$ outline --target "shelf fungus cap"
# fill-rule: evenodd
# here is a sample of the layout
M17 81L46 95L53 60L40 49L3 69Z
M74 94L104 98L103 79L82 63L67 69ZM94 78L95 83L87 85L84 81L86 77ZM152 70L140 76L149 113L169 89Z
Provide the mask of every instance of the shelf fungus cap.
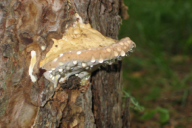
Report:
M76 25L67 29L66 32L62 38L58 40L54 39L53 38L54 43L44 59L40 61L40 67L45 69L48 71L44 73L45 77L50 80L51 80L55 85L58 80L60 76L64 76L67 78L72 75L79 74L78 77L82 78L86 76L98 68L102 63L110 64L109 61L111 60L115 60L115 61L122 57L126 56L126 54L134 48L136 47L135 43L127 37L122 39L119 41L113 39L108 37L103 36L101 33L91 27L90 24L78 23Z

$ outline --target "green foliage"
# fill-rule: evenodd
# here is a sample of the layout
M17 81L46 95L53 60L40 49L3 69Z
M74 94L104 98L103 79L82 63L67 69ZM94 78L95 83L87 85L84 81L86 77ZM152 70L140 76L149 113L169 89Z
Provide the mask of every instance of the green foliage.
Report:
M138 101L132 96L128 93L124 91L124 98L130 98L131 105L131 109L132 108L137 111L143 111L144 109L144 107L140 105Z
M154 100L158 98L159 98L160 94L161 88L157 86L153 87L152 87L149 93L147 93L149 94L145 96L144 99L147 100Z
M161 0L157 1L151 0L124 0L125 3L129 8L128 12L130 16L128 20L123 20L119 36L121 38L128 36L136 43L137 47L135 52L128 57L123 59L123 82L124 86L123 89L125 92L125 97L132 97L132 108L137 108L133 110L139 110L140 104L145 107L145 112L140 119L152 122L152 119L158 115L158 122L160 125L175 119L179 127L185 127L190 122L184 122L192 119L186 111L191 109L186 102L189 100L192 80L192 71L191 69L192 61L191 57L192 51L192 0ZM177 115L185 115L188 120L182 119ZM144 112L138 111L134 115L140 115ZM175 115L171 118L169 114ZM133 100L137 98L137 102Z
M144 48L152 48L153 54L162 51L166 51L172 54L178 53L189 52L191 53L192 43L191 45L192 27L192 1L188 0L182 1L184 0L168 0L170 1L164 0L159 1L149 0L145 0L141 1L137 0L124 0L125 4L128 5L130 18L125 21L124 19L120 32L120 37L130 36L138 45Z
M159 115L159 122L162 123L166 123L169 119L170 118L169 114L169 110L161 107L156 107L158 108L154 109L148 111L144 113L141 117L142 120L148 120L152 118L156 113Z

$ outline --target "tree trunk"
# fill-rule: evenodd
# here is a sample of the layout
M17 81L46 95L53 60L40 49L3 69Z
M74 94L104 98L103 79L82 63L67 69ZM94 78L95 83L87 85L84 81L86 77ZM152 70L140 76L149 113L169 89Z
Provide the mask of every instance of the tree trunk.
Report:
M90 23L91 27L99 31L104 35L114 39L118 39L118 31L121 23L121 19L119 15L119 11L123 5L122 0L1 0L0 3L0 128L26 128L30 127L41 128L50 128L54 127L69 128L77 127L82 128L114 128L129 127L124 125L123 126L122 111L122 95L121 72L121 61L111 66L104 68L102 67L92 74L91 84L85 93L81 93L78 88L72 87L76 85L76 78L69 78L66 84L71 88L61 88L53 89L53 84L48 81L43 75L43 70L39 68L39 63L45 56L53 44L52 38L56 39L60 39L65 32L66 26L67 25L71 26L74 21L74 14L77 13L82 17L84 23ZM35 65L33 72L38 78L36 82L32 82L29 73L29 67L31 59L31 51L35 49L37 56L37 62ZM121 10L125 14L127 8Z

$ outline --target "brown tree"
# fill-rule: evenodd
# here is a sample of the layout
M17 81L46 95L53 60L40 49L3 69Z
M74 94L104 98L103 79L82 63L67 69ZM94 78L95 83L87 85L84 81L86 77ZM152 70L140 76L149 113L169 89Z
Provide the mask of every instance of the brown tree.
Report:
M96 29L104 35L111 38L116 39L118 38L118 33L121 22L120 13L123 18L128 18L127 9L122 0L1 0L0 3L0 128L26 128L30 127L41 128L51 127L72 128L76 127L95 128L115 128L128 127L129 122L128 120L129 114L128 110L124 112L124 116L122 116L122 95L121 72L121 61L110 66L100 68L92 73L91 81L91 85L87 87L86 92L82 93L78 87L80 79L75 76L71 77L63 84L54 89L53 84L43 76L44 70L39 67L40 61L45 57L47 52L51 49L53 42L52 38L57 39L61 39L66 30L66 26L73 26L73 23L79 19L74 19L75 12L79 14L85 24L90 23L92 28ZM29 68L31 61L31 51L36 50L36 62L33 69L33 75L35 75L37 80L33 82L29 74Z

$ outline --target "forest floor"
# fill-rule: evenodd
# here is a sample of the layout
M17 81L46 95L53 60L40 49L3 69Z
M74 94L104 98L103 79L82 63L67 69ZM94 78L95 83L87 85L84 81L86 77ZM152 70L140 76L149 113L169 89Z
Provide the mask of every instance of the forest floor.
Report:
M119 39L128 36L136 43L137 47L135 51L128 57L123 60L123 85L124 97L131 97L132 106L131 109L131 128L192 128L192 67L191 69L192 61L192 1L190 0L162 0L158 1L150 0L124 0L125 3L129 8L128 12L130 16L128 20L123 20L119 35Z
M139 55L139 54L136 50L135 53L130 55L130 57L124 59L123 66L123 78L124 90L130 94L134 98L137 100L132 102L131 117L131 128L188 128L192 128L192 93L191 95L192 89L192 71L190 65L192 65L192 59L189 57L178 56L170 57L165 57L167 60L172 61L167 64L166 62L161 62L163 63L157 62L160 64L150 62L155 60L146 59L143 54ZM139 105L134 105L134 102L139 103ZM159 66L163 64L165 66ZM138 60L140 63L139 65Z

